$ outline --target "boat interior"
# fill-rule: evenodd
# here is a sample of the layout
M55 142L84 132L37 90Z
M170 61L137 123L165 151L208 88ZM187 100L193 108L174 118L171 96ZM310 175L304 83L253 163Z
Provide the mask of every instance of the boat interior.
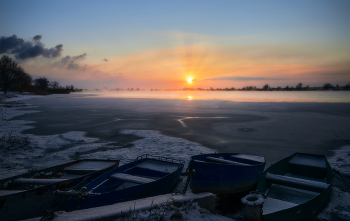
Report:
M106 168L111 166L116 163L112 161L83 161L72 165L64 167L58 168L54 167L51 171L44 171L46 170L38 171L34 174L28 173L29 174L24 174L18 178L6 182L1 185L0 196L5 195L11 194L36 188L43 185L47 185L51 184L81 177L92 172L98 171Z
M244 166L261 165L259 164L265 163L265 158L258 156L249 155L243 154L206 154L202 155L199 155L191 157L195 160L197 160L207 162L224 164L233 165Z
M118 172L112 174L108 177L101 183L92 188L92 193L102 193L120 190L135 186L142 184L150 183L159 179L169 174L175 172L179 168L179 164L168 162L152 159L146 159L138 164L128 168L123 168L123 170L117 169Z
M330 184L327 181L327 164L325 158L311 156L309 155L296 154L294 157L289 160L287 170L285 174L279 174L271 172L266 173L266 182L268 183L269 187L265 193L267 196L264 203L263 210L264 215L290 208L306 202L317 196L324 190L328 188Z

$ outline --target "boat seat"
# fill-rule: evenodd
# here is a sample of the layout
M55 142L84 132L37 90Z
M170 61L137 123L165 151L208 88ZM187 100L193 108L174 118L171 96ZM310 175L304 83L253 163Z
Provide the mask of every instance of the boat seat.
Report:
M14 183L25 184L33 184L46 185L55 183L63 181L65 181L68 179L43 179L27 178L19 178L15 180L14 179Z
M263 215L271 214L272 213L283 210L291 208L300 205L298 204L297 204L281 200L268 197L267 197L264 202L263 209Z
M110 178L115 179L122 180L122 181L135 183L142 184L149 183L155 181L155 180L148 178L141 177L137 176L134 176L129 174L119 173L115 173L110 176Z
M234 154L230 156L230 158L231 160L240 162L249 164L253 164L253 165L265 163L265 158L260 156L256 156L243 154Z
M270 181L272 183L278 184L291 187L298 188L306 190L315 191L321 192L329 187L329 184L322 182L315 181L307 179L304 179L293 177L268 173L266 175L266 180Z
M213 157L206 157L206 161L209 162L214 162L226 164L236 165L243 166L251 166L248 164L240 163L235 161L222 159Z
M306 155L296 154L288 163L289 171L293 174L320 179L325 177L327 172L327 165L326 160L325 158Z
M311 167L325 169L327 169L326 160L323 158L318 158L313 156L303 155L296 154L289 162L289 164L296 165L306 166Z
M141 168L145 169L152 170L165 173L172 173L179 169L179 165L177 164L168 162L146 159L145 161L135 166L137 168Z

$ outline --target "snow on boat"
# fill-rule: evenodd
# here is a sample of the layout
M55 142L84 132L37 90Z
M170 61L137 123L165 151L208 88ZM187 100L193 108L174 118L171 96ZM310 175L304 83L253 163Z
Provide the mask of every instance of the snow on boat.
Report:
M244 192L253 189L264 169L266 162L264 157L234 153L217 153L213 154L204 154L192 156L189 165L189 169L195 169L195 175L190 177L190 188L194 193L205 192L210 192L216 194L232 194Z
M15 220L26 219L45 215L47 210L60 210L64 209L66 198L65 196L56 196L55 191L60 190L79 189L86 184L106 172L119 166L119 160L99 160L87 159L85 160L80 160L40 170L19 175L0 180L0 220Z
M297 153L278 162L270 167L264 172L259 180L257 187L258 191L266 194L267 198L265 200L263 207L263 219L267 221L270 220L284 220L288 221L297 220L309 220L326 206L330 198L331 189L333 178L332 170L325 156L301 153Z
M174 188L178 181L184 166L184 161L158 156L142 155L132 162L110 171L102 175L88 184L83 189L87 192L86 197L73 197L68 200L66 211L70 211L78 209L84 209L112 204L120 202L138 199L163 194L168 193Z

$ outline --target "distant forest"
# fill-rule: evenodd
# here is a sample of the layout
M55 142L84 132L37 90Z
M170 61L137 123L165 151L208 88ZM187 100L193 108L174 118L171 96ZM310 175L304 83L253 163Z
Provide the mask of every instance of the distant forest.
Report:
M295 87L291 86L287 86L283 88L281 87L271 87L267 84L265 85L261 88L259 88L255 86L248 86L241 88L237 89L233 87L229 88L217 88L215 89L211 87L210 89L194 88L185 88L181 89L184 90L213 91L262 91L309 91L330 90L350 90L350 83L346 84L348 85L340 86L337 83L334 87L331 83L326 83L321 87L311 87L308 85L304 86L302 83L298 83Z
M55 81L49 81L46 77L34 79L20 66L8 56L5 55L0 58L0 88L6 95L8 91L19 91L20 93L25 92L30 92L41 95L45 95L55 93L68 93L73 92L82 91L82 89L78 89L71 85L61 86L59 82Z
M305 86L304 87L302 83L298 83L295 87L291 87L287 86L283 88L281 87L271 87L267 84L262 87L263 88L258 88L255 86L248 86L241 88L237 88L237 89L233 87L229 88L212 88L208 89L198 88L192 88L172 89L149 89L152 91L314 91L327 90L325 91L332 90L350 90L350 82L346 85L340 87L337 83L334 87L333 85L329 83L325 83L322 87L310 87L309 85ZM122 89L124 88L109 89L105 87L101 89L105 91L107 90L112 91L145 91L145 89L134 88L130 88ZM92 91L102 91L99 89L95 89Z

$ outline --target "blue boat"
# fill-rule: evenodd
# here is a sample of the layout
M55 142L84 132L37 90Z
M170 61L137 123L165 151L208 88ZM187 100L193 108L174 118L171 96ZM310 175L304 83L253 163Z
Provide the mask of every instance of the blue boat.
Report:
M70 211L78 209L84 209L112 204L120 202L138 199L163 194L168 193L174 188L178 181L184 166L184 161L158 156L142 155L133 162L124 165L105 173L82 188L86 194L84 194L79 197L71 197L67 202L67 206L66 211Z
M0 220L8 220L6 221L27 219L45 215L48 210L63 210L65 207L66 197L56 195L55 192L61 190L61 191L75 189L79 190L82 187L96 178L108 171L118 167L119 163L119 160L112 160L84 159L44 169L34 171L0 180Z
M333 173L330 165L325 156L321 155L302 153L296 153L274 164L265 170L259 180L256 190L267 195L262 210L263 220L268 221L280 220L295 221L309 220L324 208L329 201L332 188L333 178Z
M217 153L213 154L204 154L192 156L189 165L189 170L194 170L196 174L190 177L190 187L193 193L206 192L210 192L216 194L234 194L248 191L254 188L265 167L266 161L264 157L250 155L235 153Z

